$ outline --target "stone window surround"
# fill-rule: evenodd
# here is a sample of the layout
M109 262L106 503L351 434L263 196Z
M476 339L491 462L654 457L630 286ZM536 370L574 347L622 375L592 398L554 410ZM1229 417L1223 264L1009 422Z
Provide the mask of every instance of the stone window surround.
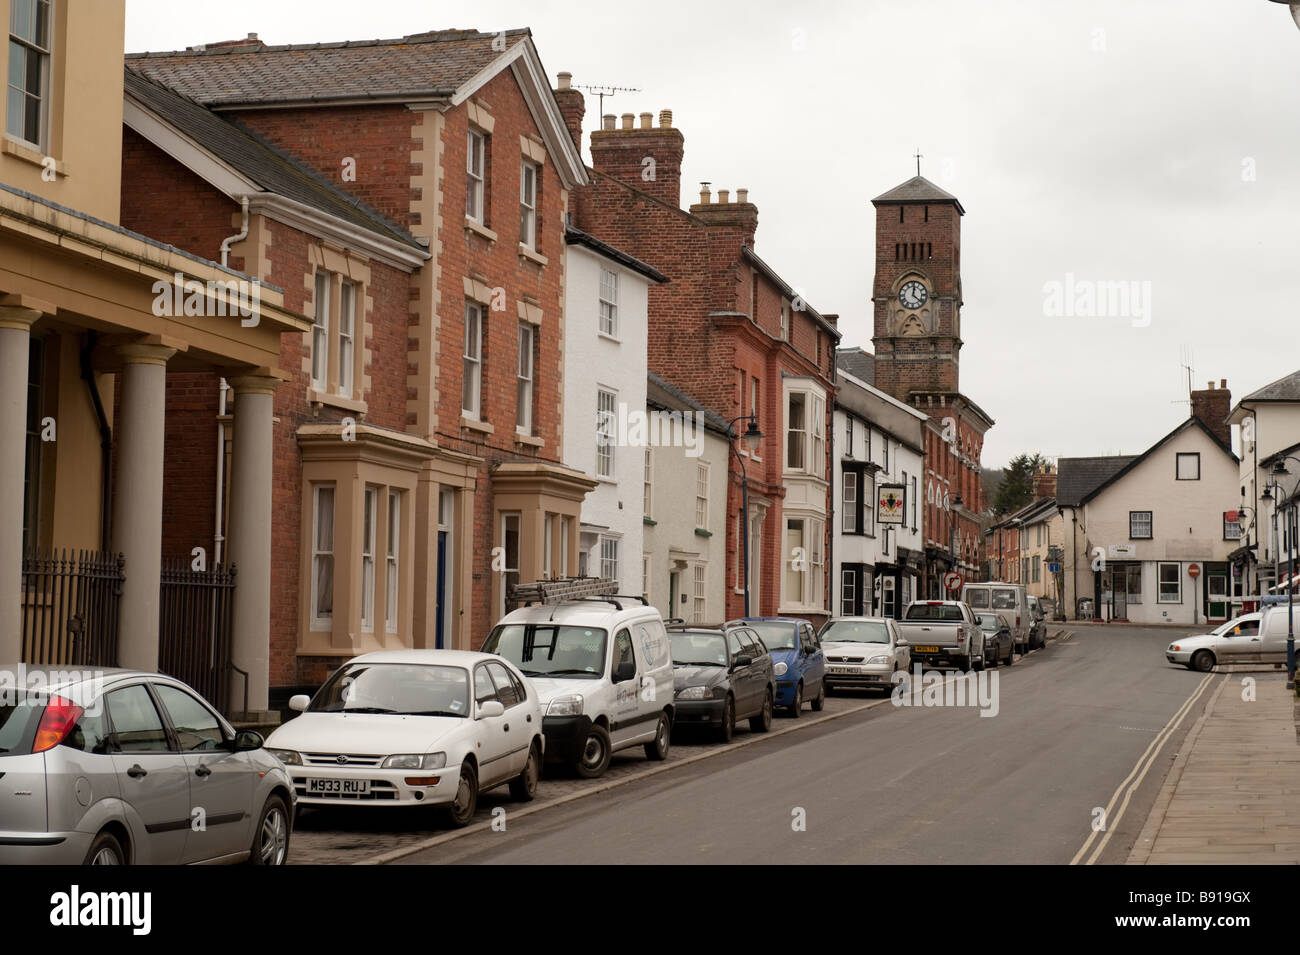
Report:
M304 354L302 368L307 380L306 395L308 402L315 405L326 405L364 416L369 407L364 397L371 389L371 378L367 371L371 366L372 353L368 343L372 339L374 303L369 294L371 275L369 258L339 249L327 243L317 243L308 247L308 260L312 267L304 276L304 284L312 300L304 310L307 317L314 319L316 313L315 292L316 273L322 271L330 273L330 319L326 387L324 391L317 391L312 379L313 333L310 329L302 333ZM345 280L354 285L353 346L354 363L352 395L337 394L339 375L339 317L342 285Z

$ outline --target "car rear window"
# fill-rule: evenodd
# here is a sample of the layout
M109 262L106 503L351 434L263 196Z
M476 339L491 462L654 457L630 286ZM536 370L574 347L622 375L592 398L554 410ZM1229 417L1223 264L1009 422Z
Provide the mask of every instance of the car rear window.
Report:
M9 689L0 691L0 756L29 754L44 705L44 698Z
M960 607L952 604L942 605L917 604L910 607L907 611L905 619L910 620L955 621L962 621L964 618Z

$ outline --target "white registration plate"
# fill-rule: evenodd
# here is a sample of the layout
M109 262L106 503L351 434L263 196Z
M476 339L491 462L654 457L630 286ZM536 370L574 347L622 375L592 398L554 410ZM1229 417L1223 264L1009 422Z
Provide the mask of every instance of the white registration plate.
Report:
M832 666L827 669L832 674L854 675L858 674L857 668L844 666Z
M362 795L369 793L369 779L350 779L307 777L307 795L324 794Z

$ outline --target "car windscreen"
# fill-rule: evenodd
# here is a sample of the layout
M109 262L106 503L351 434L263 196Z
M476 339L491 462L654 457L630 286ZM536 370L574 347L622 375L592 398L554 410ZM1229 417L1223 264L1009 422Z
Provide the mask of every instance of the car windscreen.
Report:
M607 631L599 628L540 623L536 624L507 624L496 626L482 647L483 652L496 654L512 662L527 676L570 676L578 678L599 679L605 670Z
M307 711L317 713L369 713L469 717L469 672L460 666L359 662L346 665L335 672L313 698Z
M7 688L0 690L0 757L7 755L26 755L30 752L37 725L48 697Z
M989 591L982 589L973 589L967 591L965 595L966 602L974 609L989 608Z
M670 635L671 654L674 665L681 666L697 665L702 666L727 666L726 638L722 633L674 632Z
M791 623L773 622L746 622L747 626L756 631L769 651L791 650L796 648L797 626Z
M889 644L889 635L887 625L882 622L858 621L832 621L820 632L820 638L823 643L832 642L849 642L883 644Z
M960 607L952 604L916 604L909 607L906 613L905 619L911 621L952 621L959 622L963 620L963 615Z
M1002 588L993 590L992 595L992 608L997 610L1012 609L1016 609L1017 605L1017 594L1015 590Z

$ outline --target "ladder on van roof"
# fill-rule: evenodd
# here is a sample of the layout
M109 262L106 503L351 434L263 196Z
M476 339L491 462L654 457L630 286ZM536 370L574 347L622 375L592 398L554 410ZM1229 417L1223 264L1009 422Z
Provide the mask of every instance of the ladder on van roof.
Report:
M579 577L537 581L515 585L510 588L507 598L510 609L537 604L548 605L578 601L605 602L612 604L619 610L623 609L620 600L635 601L648 606L648 602L643 595L617 594L619 581L608 578Z

